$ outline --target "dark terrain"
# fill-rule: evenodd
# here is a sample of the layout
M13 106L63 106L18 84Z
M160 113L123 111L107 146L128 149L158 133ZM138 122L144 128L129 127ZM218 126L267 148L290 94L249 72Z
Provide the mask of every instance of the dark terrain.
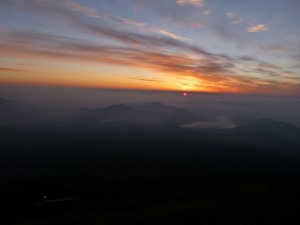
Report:
M134 106L120 105L92 109L82 108L45 121L41 119L45 113L44 109L0 99L0 113L2 125L0 126L1 206L3 224L287 224L289 219L297 218L300 198L300 129L289 124L265 118L258 119L246 116L235 116L229 119L237 126L231 129L198 129L183 128L181 125L195 121L208 121L207 117L185 109L168 106L158 103L147 103ZM48 199L64 199L68 196L77 196L71 203L44 204L42 198L45 194Z

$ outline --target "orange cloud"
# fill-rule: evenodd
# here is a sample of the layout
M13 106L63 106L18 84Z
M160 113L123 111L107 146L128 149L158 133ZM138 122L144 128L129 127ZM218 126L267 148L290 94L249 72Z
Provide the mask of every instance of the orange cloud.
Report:
M260 92L267 93L288 92L299 90L299 84L294 80L288 81L281 81L274 79L266 79L247 76L237 68L236 64L249 63L249 62L258 64L251 72L256 73L271 73L265 69L281 69L271 64L263 63L252 57L236 57L224 55L213 54L191 45L172 39L159 38L98 27L96 31L97 35L106 35L119 41L123 44L127 44L127 47L122 46L108 46L86 42L76 39L50 35L39 33L7 32L2 38L0 42L0 54L16 58L30 58L34 59L36 63L40 60L53 60L61 62L72 62L76 61L84 63L88 62L93 63L108 64L146 69L156 74L160 79L143 78L137 77L136 82L148 83L147 87L157 87L171 89L186 88L197 91L226 92L232 92L255 93ZM123 82L125 88L130 86L134 88L134 81L125 74L130 82ZM178 84L169 84L171 80ZM176 48L176 51L169 50Z
M251 26L247 28L247 31L250 32L259 32L269 30L266 26L266 24L259 24L257 25Z
M193 5L197 7L202 7L206 5L206 4L204 0L177 0L177 4L180 5Z

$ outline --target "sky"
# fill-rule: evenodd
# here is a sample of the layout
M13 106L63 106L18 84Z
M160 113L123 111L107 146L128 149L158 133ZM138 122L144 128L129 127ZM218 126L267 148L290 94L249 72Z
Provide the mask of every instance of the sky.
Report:
M33 0L0 0L0 84L8 86L49 86L72 87L179 91L246 94L257 94L283 96L300 96L300 0L177 0Z

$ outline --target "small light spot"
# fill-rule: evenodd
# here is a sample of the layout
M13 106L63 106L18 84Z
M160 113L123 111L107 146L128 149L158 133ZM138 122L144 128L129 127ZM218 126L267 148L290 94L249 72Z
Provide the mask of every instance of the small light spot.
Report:
M184 91L183 96L187 96L187 93L185 92Z

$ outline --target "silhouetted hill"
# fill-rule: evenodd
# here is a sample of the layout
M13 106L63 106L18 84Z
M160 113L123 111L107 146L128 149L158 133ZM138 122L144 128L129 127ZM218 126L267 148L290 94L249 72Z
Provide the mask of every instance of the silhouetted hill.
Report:
M152 124L168 124L179 125L184 123L202 119L204 118L195 113L183 108L179 108L168 106L158 102L153 103L146 103L140 104L134 107L129 106L122 104L113 105L105 108L95 108L93 109L81 108L72 112L72 116L73 116L78 120L83 121L82 118L88 119L90 121L93 117L98 123L105 122L125 122L129 123Z
M74 110L71 112L71 116L77 117L79 116L83 116L87 115L91 113L91 110L85 107L84 107Z
M0 104L6 104L10 102L9 100L8 102L8 100L1 97L0 98Z
M148 212L147 216L142 216L138 224L142 224L145 218L153 214L152 210L158 206L157 216L162 211L171 216L184 212L182 223L192 214L204 213L197 220L220 214L220 218L236 216L237 211L242 219L248 215L252 216L253 210L260 209L262 215L268 214L272 219L275 212L295 209L295 201L300 185L300 144L299 139L300 129L291 125L270 119L260 119L243 116L230 118L238 126L231 129L199 129L183 128L178 125L185 121L201 121L201 116L189 110L168 106L158 103L146 103L138 106L114 105L103 108L81 108L70 113L60 120L50 123L21 124L16 126L0 126L0 162L2 167L0 171L1 210L13 221L22 220L30 222L35 218L55 218L56 214L47 209L40 211L34 207L37 200L46 193L50 196L63 196L78 194L85 200L88 210L80 213L78 217L102 219L106 215L114 215L123 210L127 210L126 215L141 209L141 214ZM215 224L222 224L222 219ZM255 218L253 224L259 220ZM19 218L14 217L17 213Z
M136 111L137 110L133 108L123 104L115 104L117 105L112 105L107 107L103 109L104 112L111 113L121 113L119 114L127 113L131 113Z
M165 123L174 124L180 125L189 122L201 120L204 120L205 118L199 114L191 111L184 108L178 108L166 105L159 102L151 102L149 103L145 103L137 105L137 107L141 109L146 110L154 114L162 116L161 117L161 121Z
M129 120L133 120L138 116L140 116L141 112L138 112L140 111L136 109L123 104L119 104L115 105L109 106L103 109L101 113L103 114L101 116L105 118L106 119L118 119Z
M163 104L159 102L148 102L150 103L146 103L138 104L137 107L145 110L160 111L166 111L168 112L173 110L176 109L176 108Z
M279 121L277 121L267 118L262 118L256 119L251 117L245 116L237 116L232 118L233 122L237 125L236 131L241 135L247 136L251 136L255 140L267 141L268 140L273 142L280 143L284 145L288 143L296 143L300 144L300 128L297 127L290 124Z
M32 120L37 118L41 113L42 112L40 108L30 104L22 102L17 101L13 101L2 98L0 98L0 124L4 124L19 123L32 121Z

